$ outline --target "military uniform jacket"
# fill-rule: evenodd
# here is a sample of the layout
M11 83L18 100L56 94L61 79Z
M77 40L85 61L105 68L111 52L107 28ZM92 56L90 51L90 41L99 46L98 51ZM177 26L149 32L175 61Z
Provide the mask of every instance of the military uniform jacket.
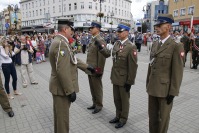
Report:
M183 36L180 41L182 44L183 42L184 47L184 51L185 50L189 51L190 49L190 41L188 37L187 36Z
M95 38L91 38L91 40L88 47L87 62L87 64L91 65L95 68L97 67L101 68L102 72L103 72L105 64L106 58L110 56L109 52L107 52L106 45L106 43L104 39L99 35L98 34ZM95 41L98 40L102 46L104 48L100 50L98 50L100 49L96 46ZM94 73L93 76L96 76Z
M68 95L74 92L74 91L77 92L79 91L78 83L78 79L77 68L79 68L83 70L86 70L87 66L87 64L83 63L81 60L77 59L77 63L74 63L75 58L71 48L69 44L68 45L68 41L64 36L60 35L57 35L53 41L50 47L49 54L49 58L52 70L51 69L51 74L49 86L50 92L54 95L59 95L61 96Z
M113 64L111 74L111 78L112 84L122 86L126 83L133 85L135 83L135 79L138 65L137 64L137 51L136 47L130 40L126 40L122 45L120 41L118 41L116 42L113 48L112 54L113 60Z
M158 41L153 43L150 57L151 61L148 67L148 71L146 85L148 94L152 96L159 97L167 97L165 96L170 95L177 96L179 93L179 91L183 76L183 69L184 61L183 63L184 57L184 52L183 45L179 43L176 43L170 36L158 50L158 45L160 45Z
M193 44L192 49L194 51L195 51L199 52L199 36L197 36L194 41L195 41L194 44L195 42L195 47Z

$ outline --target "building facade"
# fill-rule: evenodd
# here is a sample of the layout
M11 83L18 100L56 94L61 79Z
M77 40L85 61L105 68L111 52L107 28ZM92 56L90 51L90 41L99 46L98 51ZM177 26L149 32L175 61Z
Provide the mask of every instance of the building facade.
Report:
M15 34L19 33L20 35L21 27L21 13L19 8L18 7L15 11L14 6L15 5L8 5L7 9L6 7L1 13L0 11L0 34L5 34L3 35L10 34Z
M143 7L144 15L144 21L146 22L148 31L152 32L153 34L154 30L154 24L157 18L158 14L167 14L168 12L168 1L166 0L164 1L153 1L148 3Z
M180 30L186 31L190 31L191 19L193 15L193 27L194 31L199 32L199 0L169 0L169 13L172 14L173 14L175 22L174 30L182 31Z
M57 20L65 18L66 19L70 19L74 21L74 26L80 30L87 30L91 23L91 21L96 20L100 21L100 18L96 16L100 11L101 8L101 13L103 13L103 17L101 19L102 27L107 28L116 28L116 25L121 21L130 23L132 19L132 16L130 12L131 10L131 0L20 0L20 4L22 15L22 25L23 29L29 27L32 28L29 30L37 30L37 26L41 28L43 25L43 31L41 30L40 29L41 33L46 30L45 26L48 25L47 29L52 29L56 29ZM112 26L111 23L111 19L112 21Z

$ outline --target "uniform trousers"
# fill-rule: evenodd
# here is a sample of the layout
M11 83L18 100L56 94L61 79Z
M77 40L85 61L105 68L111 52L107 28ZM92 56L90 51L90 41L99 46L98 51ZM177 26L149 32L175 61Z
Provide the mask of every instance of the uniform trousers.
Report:
M0 78L0 104L5 112L9 112L12 111L12 107L11 109L10 104L7 96L4 90L1 77Z
M34 76L33 70L32 63L28 63L30 64L22 64L21 67L21 72L22 82L23 86L27 86L26 72L27 73L28 73L29 78L31 83L32 83L36 82Z
M164 97L156 97L149 95L148 111L149 117L149 132L152 133L167 133L168 127L169 126L170 114L173 104L173 101L172 103L168 105L167 102L166 98Z
M12 82L13 90L16 90L17 88L16 89L17 85L17 75L15 67L13 63L2 63L2 68L5 79L5 85L4 83L7 94L10 94L9 84L10 80L10 74L12 77Z
M124 86L113 85L113 92L114 102L116 109L116 117L119 118L120 122L126 123L127 119L128 119L129 109L129 104L130 92L126 92L126 88L125 90Z
M199 51L195 50L193 50L192 53L192 58L193 62L192 60L193 66L197 67L199 63Z
M97 109L101 109L103 106L103 102L102 104L103 100L103 93L102 80L102 76L98 77L94 76L89 76L91 75L88 76L90 87L90 89L92 97L93 104Z
M70 102L68 97L66 96L62 96L52 95L53 97L53 103L54 119L54 133L69 133L69 110L71 102Z

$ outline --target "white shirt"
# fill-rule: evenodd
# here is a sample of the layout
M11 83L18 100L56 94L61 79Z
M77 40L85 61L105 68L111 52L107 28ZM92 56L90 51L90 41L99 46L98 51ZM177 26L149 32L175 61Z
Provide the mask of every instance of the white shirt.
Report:
M162 46L170 36L169 34L167 37L162 40L159 41L162 42Z
M12 59L10 58L8 54L6 54L5 50L1 45L0 48L0 65L1 67L2 63L12 63ZM14 52L12 52L12 57L14 54Z
M125 40L121 41L122 46L128 39L127 37Z
M37 47L37 43L36 40L31 40L32 45L35 49Z

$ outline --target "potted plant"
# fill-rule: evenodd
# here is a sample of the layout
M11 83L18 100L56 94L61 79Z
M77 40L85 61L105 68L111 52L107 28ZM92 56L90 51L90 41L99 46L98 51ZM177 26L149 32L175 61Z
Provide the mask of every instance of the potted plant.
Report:
M104 13L99 12L98 14L97 12L97 17L104 17Z

